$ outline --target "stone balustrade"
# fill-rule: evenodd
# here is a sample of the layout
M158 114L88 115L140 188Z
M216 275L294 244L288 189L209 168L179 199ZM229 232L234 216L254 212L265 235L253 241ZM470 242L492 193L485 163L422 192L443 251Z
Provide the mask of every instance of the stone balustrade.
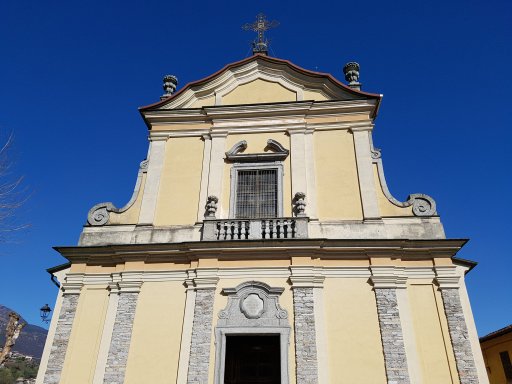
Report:
M284 217L280 218L252 219L212 219L206 218L203 223L203 227L202 240L208 241L223 240L244 240L267 239L281 239L308 238L308 217Z

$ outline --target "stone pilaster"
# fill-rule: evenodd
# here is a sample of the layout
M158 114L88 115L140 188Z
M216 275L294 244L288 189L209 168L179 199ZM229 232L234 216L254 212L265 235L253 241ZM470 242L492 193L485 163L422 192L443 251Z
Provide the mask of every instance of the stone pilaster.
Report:
M436 280L441 291L445 313L447 319L450 336L455 357L459 379L461 384L475 384L479 383L478 375L469 337L468 330L461 302L459 291L459 276L455 275L455 268L445 267L447 268L437 267L436 272L437 275Z
M372 267L372 275L371 280L374 286L384 357L387 379L388 384L410 384L408 368L407 357L405 348L396 292L397 288L405 288L405 278L399 275L394 267L389 267Z
M314 288L322 285L324 277L316 274L314 268L310 266L291 266L292 273L290 280L292 284L293 294L294 316L295 344L296 366L296 380L297 384L318 384L318 362L315 314Z
M208 382L210 357L213 311L215 296L215 290L218 279L217 277L206 277L193 279L196 289L194 313L188 370L187 379L187 384L207 384Z
M377 191L374 180L374 174L371 153L370 139L372 127L372 125L355 126L351 127L354 139L356 160L358 173L364 219L381 219L377 198Z
M318 383L318 377L317 356L313 292L313 288L293 288L294 317L295 335L296 371L297 380L297 384L314 384Z
M138 297L142 283L140 277L140 273L129 273L122 276L123 280L118 283L119 295L117 309L105 371L103 382L106 384L122 384L124 381L133 325Z
M70 337L73 323L78 304L79 296L82 285L81 281L67 282L62 284L63 295L62 304L54 337L43 382L45 384L59 384Z

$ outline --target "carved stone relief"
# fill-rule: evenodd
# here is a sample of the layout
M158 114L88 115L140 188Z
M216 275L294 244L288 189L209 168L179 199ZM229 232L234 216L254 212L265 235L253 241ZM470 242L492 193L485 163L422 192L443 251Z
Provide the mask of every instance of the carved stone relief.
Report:
M217 327L289 327L287 311L281 308L279 304L278 299L284 289L271 287L262 282L250 281L239 285L235 288L227 288L222 291L228 296L228 303L225 309L219 312L219 319Z
M288 320L288 312L279 305L279 297L285 288L271 287L265 283L254 281L249 281L232 288L226 288L221 292L228 296L228 302L225 308L219 312L217 325L215 331L216 358L215 363L215 384L224 384L224 375L226 351L226 337L232 335L258 335L271 334L280 336L281 384L289 384L288 369L288 358L290 327Z

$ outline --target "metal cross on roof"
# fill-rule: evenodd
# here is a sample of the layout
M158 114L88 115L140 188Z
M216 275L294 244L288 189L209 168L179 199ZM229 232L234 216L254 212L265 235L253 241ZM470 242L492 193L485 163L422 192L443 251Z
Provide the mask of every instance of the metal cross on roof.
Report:
M253 43L253 54L260 53L268 54L268 40L264 36L264 32L279 25L279 22L275 21L276 20L269 22L266 17L263 13L259 13L256 17L256 21L252 23L247 23L242 26L242 30L257 32L258 36L256 40Z

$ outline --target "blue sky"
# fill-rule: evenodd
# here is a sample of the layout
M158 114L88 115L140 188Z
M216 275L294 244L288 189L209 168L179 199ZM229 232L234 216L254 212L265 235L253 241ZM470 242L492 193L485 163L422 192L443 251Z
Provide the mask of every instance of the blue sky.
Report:
M99 202L112 201L119 207L128 201L134 186L139 162L146 157L148 132L136 108L159 100L163 74L178 75L180 86L213 73L228 63L248 57L252 34L241 30L241 24L252 22L259 11L282 24L268 34L272 41L272 54L309 69L327 72L342 80L342 66L353 59L361 64L361 81L366 91L385 94L374 133L374 144L381 149L389 188L396 198L405 200L409 193L427 193L435 198L448 237L472 239L458 256L480 262L466 278L478 330L482 335L512 322L511 284L512 254L510 250L512 177L507 159L510 147L511 29L512 4L506 1L450 1L446 2L386 1L345 2L339 1L210 1L182 2L153 0L139 1L20 1L3 1L0 5L0 134L15 133L16 141L13 153L16 174L23 175L31 196L18 217L32 227L0 246L2 285L0 303L19 311L29 322L40 324L38 308L47 302L52 306L57 292L44 269L64 261L51 247L57 245L75 245L90 207Z

